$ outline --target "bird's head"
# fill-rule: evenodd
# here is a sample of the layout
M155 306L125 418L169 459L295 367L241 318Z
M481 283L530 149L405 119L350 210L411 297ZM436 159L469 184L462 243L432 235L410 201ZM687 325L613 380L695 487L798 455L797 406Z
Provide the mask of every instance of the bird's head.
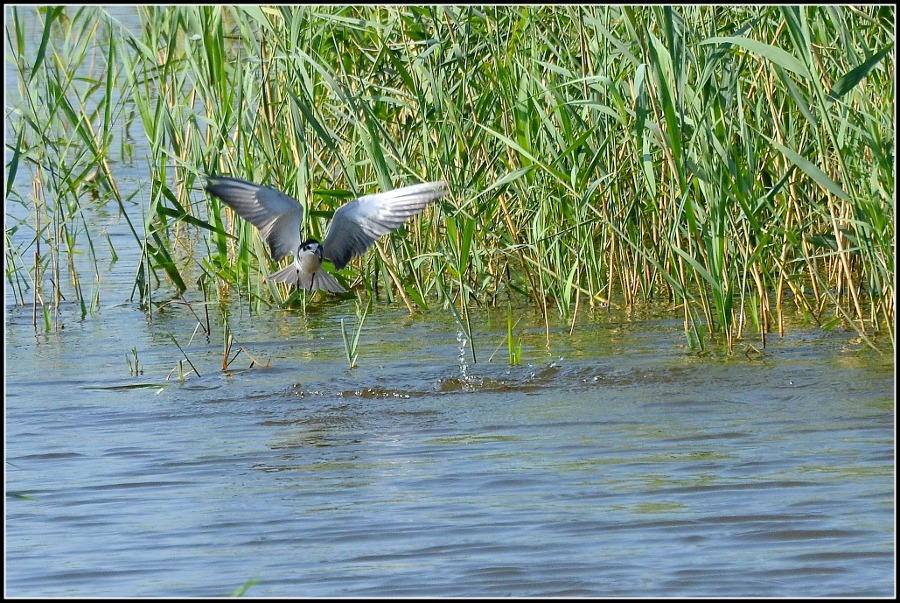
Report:
M299 249L299 253L312 253L318 256L321 261L322 254L323 254L321 245L318 241L314 239L310 239L302 243Z

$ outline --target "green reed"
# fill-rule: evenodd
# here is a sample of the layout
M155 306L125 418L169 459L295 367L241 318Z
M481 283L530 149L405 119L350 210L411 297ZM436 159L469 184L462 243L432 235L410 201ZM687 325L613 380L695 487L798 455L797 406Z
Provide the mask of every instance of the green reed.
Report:
M132 358L127 354L125 355L126 363L128 364L129 372L129 376L137 376L143 374L143 369L139 365L139 360L137 351L136 347L132 347Z
M234 290L256 311L262 304L303 305L308 298L259 278L277 269L253 230L201 190L206 173L226 173L275 186L307 204L304 232L321 240L329 216L349 197L423 180L446 179L454 193L340 272L344 283L411 308L437 303L453 313L471 341L468 313L473 306L524 302L568 318L576 329L579 312L609 305L630 307L662 298L683 316L686 340L700 351L713 342L729 351L751 335L765 340L796 316L826 328L847 325L875 347L884 337L894 347L894 7L601 7L597 6L447 7L192 7L141 7L142 28L122 29L97 8L43 9L45 35L38 54L27 57L17 17L6 28L25 95L9 173L26 164L51 195L35 195L35 248L43 241L51 250L31 267L22 248L7 252L7 277L23 290L23 272L51 272L57 285L66 264L54 258L69 240L55 234L86 231L78 185L93 181L121 205L113 176L110 137L126 105L149 141L143 232L134 234L144 253L135 286L149 310L157 278L178 296L196 286L186 275L200 271L204 296L216 297ZM73 70L92 49L85 39L97 34L97 61L107 67L85 87L76 84ZM79 298L91 300L69 266ZM28 203L24 194L7 188L7 198ZM72 237L69 258L82 240Z
M521 362L521 354L523 344L521 340L517 340L513 332L515 326L513 320L512 305L507 305L507 344L508 358L510 366L518 366Z
M359 354L358 347L363 326L372 304L371 296L365 304L357 303L356 311L357 321L358 321L356 330L352 337L348 335L343 317L341 320L341 332L348 364L348 368L352 369L356 367Z
M249 588L255 585L261 584L263 582L260 580L255 578L251 578L244 583L233 591L229 596L232 597L243 597L246 593Z

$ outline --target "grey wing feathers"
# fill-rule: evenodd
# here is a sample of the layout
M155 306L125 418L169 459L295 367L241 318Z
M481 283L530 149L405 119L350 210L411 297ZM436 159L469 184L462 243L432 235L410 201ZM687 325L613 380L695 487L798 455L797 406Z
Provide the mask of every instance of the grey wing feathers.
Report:
M430 182L405 187L382 193L365 195L342 206L335 212L327 234L323 242L323 256L333 262L335 269L340 270L355 256L363 254L374 242L377 238L397 229L413 216L419 213L429 204L435 201L449 192L445 182Z
M206 190L220 199L233 209L238 215L258 228L261 235L268 244L272 258L277 261L285 256L296 252L301 243L300 226L303 214L303 207L297 200L277 190L235 178L220 176L209 176Z
M310 273L299 270L296 264L292 262L288 266L269 276L268 280L275 282L282 282L287 283L291 286L313 292L319 290L335 293L344 293L346 291L335 278L335 277L324 270L320 269L314 272Z

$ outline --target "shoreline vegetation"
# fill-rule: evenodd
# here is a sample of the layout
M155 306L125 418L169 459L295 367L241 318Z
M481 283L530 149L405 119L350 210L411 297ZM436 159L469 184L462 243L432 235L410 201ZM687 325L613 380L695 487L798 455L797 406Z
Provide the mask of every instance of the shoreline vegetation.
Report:
M63 300L76 300L84 318L96 311L101 279L96 246L114 244L93 231L84 208L103 203L126 219L131 238L115 243L140 249L133 296L148 313L174 298L215 309L229 294L251 305L303 306L308 297L260 278L277 270L252 228L203 191L206 174L227 174L279 188L306 204L304 236L320 240L331 213L349 198L427 180L447 180L452 194L340 272L344 285L414 307L445 307L465 330L473 308L532 305L545 317L556 312L576 329L579 314L594 308L664 302L683 320L685 337L692 350L719 346L731 354L740 340L760 347L795 316L820 329L849 328L872 348L883 352L895 349L895 8L891 6L657 6L137 7L141 27L129 29L103 8L70 6L6 8L7 68L16 71L18 91L7 91L6 279L19 305L33 304L35 327L50 330ZM148 189L125 196L118 185L120 164L146 165ZM11 219L10 205L20 205L27 218ZM517 357L510 328L510 358ZM25 173L33 185L19 190Z

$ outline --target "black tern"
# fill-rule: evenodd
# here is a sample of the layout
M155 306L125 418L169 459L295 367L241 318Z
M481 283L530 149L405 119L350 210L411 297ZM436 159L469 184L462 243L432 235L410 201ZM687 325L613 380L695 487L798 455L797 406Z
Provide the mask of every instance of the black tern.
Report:
M365 253L376 239L395 230L430 204L448 193L447 184L441 181L411 185L387 192L364 195L343 205L335 211L323 242L314 239L302 240L300 230L303 214L303 205L295 199L278 190L236 178L221 176L208 176L206 190L223 201L241 217L255 226L268 244L272 258L277 261L290 254L294 254L294 263L268 277L272 281L288 283L311 292L319 290L335 293L346 291L331 274L322 269L322 260L329 260L338 271L348 264L352 258Z

